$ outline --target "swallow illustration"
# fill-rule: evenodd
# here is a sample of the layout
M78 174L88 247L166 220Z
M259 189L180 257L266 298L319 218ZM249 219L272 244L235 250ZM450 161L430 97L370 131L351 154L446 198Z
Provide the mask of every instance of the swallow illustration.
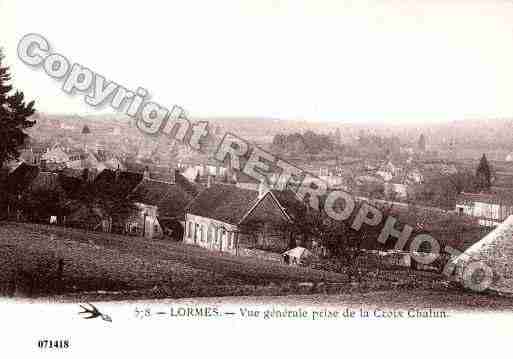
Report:
M80 305L80 307L85 310L81 312L78 313L81 314L91 314L82 318L86 319L93 319L98 317L102 317L100 318L105 321L112 322L112 318L108 315L102 313L93 305L89 303L86 304L90 306L90 308L84 307L86 306Z

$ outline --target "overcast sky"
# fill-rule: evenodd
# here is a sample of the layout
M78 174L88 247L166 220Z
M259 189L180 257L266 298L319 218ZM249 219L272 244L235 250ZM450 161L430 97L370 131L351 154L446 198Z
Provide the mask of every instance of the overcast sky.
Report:
M42 69L31 69L16 57L16 45L23 35L33 32L42 34L49 40L53 50L131 89L141 86L149 90L154 101L166 106L181 105L193 116L222 116L267 117L321 121L431 121L486 117L513 117L513 5L508 1L478 0L380 1L223 0L143 1L54 1L0 0L0 45L4 48L16 87L23 89L28 97L37 99L37 109L46 112L92 113L94 109L84 103L82 95L68 96L60 90L61 83L48 77Z

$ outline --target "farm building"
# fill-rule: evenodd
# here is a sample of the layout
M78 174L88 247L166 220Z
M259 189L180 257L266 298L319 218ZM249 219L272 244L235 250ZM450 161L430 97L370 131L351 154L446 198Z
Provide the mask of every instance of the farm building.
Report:
M494 227L498 225L502 222L509 216L513 214L513 197L505 193L463 193L456 199L456 209L457 213L472 216L478 218L480 226Z
M149 238L156 238L167 235L177 240L181 240L183 235L183 223L186 205L191 201L196 193L195 187L184 177L177 171L173 171L166 180L162 179L158 180L151 178L150 174L146 170L141 182L136 186L130 196L135 203L138 209L127 221L126 225L128 233L140 235Z
M303 246L298 246L283 253L282 255L285 263L291 265L305 265L309 263L314 257L315 259L315 254L306 248L302 247Z
M290 247L291 239L291 233L285 229L287 223L293 223L294 219L298 217L298 211L304 211L304 205L291 190L273 190L264 184L260 184L258 191L225 184L210 184L186 208L185 224L186 228L184 239L186 243L195 244L209 249L238 254L241 248L252 248L282 252Z

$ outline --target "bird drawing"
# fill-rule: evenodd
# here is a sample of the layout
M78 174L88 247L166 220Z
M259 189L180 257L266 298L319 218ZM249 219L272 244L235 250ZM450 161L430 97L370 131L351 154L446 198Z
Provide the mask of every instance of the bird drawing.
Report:
M112 318L108 315L102 313L93 305L89 303L86 304L91 307L89 308L86 307L82 305L79 306L85 311L79 312L79 314L90 314L89 316L85 316L82 318L87 319L95 319L93 318L101 317L101 319L105 321L112 322Z

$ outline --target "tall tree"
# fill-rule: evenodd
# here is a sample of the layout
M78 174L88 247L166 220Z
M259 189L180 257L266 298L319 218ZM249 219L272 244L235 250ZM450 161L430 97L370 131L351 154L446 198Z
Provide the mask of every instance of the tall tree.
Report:
M83 134L90 134L91 132L88 126L86 125L85 124L81 132Z
M26 104L24 100L24 94L20 91L16 91L12 94L10 94L13 88L9 83L11 79L8 67L2 67L3 56L0 49L0 167L7 161L19 158L19 149L24 143L28 136L24 131L28 128L33 126L36 122L27 119L35 113L34 104L34 100Z
M488 191L491 186L491 171L490 166L486 157L484 153L481 158L478 166L476 172L476 186L477 190L482 191Z

